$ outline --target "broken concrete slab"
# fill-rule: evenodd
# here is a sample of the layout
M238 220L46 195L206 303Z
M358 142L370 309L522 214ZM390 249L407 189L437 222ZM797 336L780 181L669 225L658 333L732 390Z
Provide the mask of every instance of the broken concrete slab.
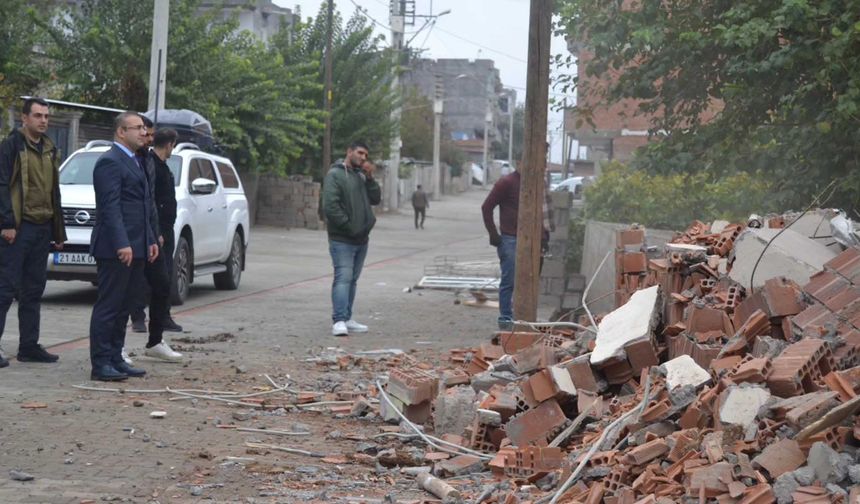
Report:
M612 360L625 358L624 346L631 342L650 337L659 313L659 305L660 293L659 286L655 286L637 291L633 294L627 303L607 315L599 324L595 346L590 358L590 364L597 365L607 363Z
M808 283L811 276L822 269L826 263L838 255L820 243L805 236L791 229L758 229L748 228L735 239L735 261L729 276L749 290L753 287L762 287L768 279L783 276L801 285ZM751 275L758 262L754 280L755 284L751 286ZM767 244L780 232L782 233L768 246Z
M696 388L710 381L711 376L706 370L702 368L688 355L681 355L665 363L661 367L665 370L667 387L669 390L688 385Z
M460 386L447 389L444 393L437 395L433 416L434 429L437 435L448 434L462 435L467 427L471 425L475 415L475 408L476 392L469 386Z
M848 465L838 453L825 443L817 442L810 448L807 460L809 466L813 468L817 479L825 483L837 483L845 479L848 474Z
M759 411L772 395L766 388L745 384L738 386L732 386L728 387L721 397L720 420L723 424L730 424L739 425L745 428L755 423Z

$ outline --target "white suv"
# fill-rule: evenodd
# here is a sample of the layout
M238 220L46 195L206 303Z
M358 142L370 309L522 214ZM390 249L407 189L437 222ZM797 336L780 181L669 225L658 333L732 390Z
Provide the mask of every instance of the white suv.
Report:
M171 283L172 304L181 305L187 298L191 282L202 276L213 275L216 288L226 290L237 289L245 266L245 254L249 241L250 230L248 205L241 182L233 165L229 159L203 152L193 143L178 144L167 162L176 182L177 216L174 228L176 241L174 274ZM95 140L71 155L60 167L60 184L63 212L68 238L63 250L51 252L48 259L48 278L55 280L83 280L95 283L97 277L94 257L89 255L90 235L97 216L95 210L95 195L92 183L93 169L98 158L111 147L111 142Z

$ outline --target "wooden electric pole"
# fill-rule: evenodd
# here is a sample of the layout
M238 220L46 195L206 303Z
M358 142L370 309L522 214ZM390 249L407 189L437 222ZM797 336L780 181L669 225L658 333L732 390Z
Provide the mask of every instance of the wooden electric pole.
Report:
M525 118L523 163L519 168L521 178L518 217L514 299L514 315L517 320L536 321L540 263L544 193L544 174L547 162L547 128L551 25L553 0L531 0L530 8L527 85L525 105Z
M326 40L324 78L324 105L325 117L324 128L322 169L321 173L323 180L332 163L332 126L331 122L332 106L332 68L333 64L332 60L333 28L332 29L334 4L333 0L328 0L327 16L326 23Z

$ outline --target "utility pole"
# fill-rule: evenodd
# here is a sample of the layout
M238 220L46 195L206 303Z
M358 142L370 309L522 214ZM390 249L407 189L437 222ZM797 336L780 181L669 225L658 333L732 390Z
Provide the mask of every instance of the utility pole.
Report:
M484 126L483 145L483 166L484 172L483 185L486 186L489 180L490 169L489 162L489 132L493 117L491 101L494 94L492 87L491 80L493 74L491 70L488 70L486 82L486 106Z
M433 151L433 183L431 189L433 193L433 199L437 200L441 199L441 188L440 184L441 172L441 163L440 159L441 143L441 119L443 111L443 82L440 75L436 75L434 107L434 128Z
M399 175L401 142L400 131L401 107L401 93L399 75L404 41L406 0L390 0L390 24L392 32L392 47L394 62L394 73L392 81L392 90L398 98L398 104L391 112L391 120L397 126L391 140L388 172L385 181L385 208L390 211L396 211L399 207Z
M566 127L566 122L564 119L561 126L562 138L562 180L566 180L569 176L569 166L568 145L570 144L570 140L567 134ZM567 99L565 97L562 108L564 116L567 117Z
M154 0L153 26L151 46L148 103L148 110L165 109L166 65L169 23L169 0Z
M321 175L323 181L332 163L332 124L331 120L332 108L332 68L333 64L332 49L333 30L332 26L333 18L334 0L328 0L326 27L326 43L325 56L324 79L324 109L325 115Z
M525 106L524 155L520 172L521 176L518 219L514 299L514 315L519 320L536 321L539 283L540 251L542 232L542 213L544 197L544 174L547 158L547 127L551 23L553 0L531 0L530 8L527 86Z
M514 168L513 153L514 126L515 110L515 100L513 91L509 89L508 96L509 129L508 161L509 164L512 169Z

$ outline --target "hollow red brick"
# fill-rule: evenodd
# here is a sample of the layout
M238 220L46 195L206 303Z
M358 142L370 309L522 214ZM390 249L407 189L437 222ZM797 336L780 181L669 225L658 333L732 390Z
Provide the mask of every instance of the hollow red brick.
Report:
M435 374L413 367L411 368L397 368L392 370L389 375L389 381L386 388L388 392L396 397L406 404L414 405L435 399L438 389L438 378Z
M546 439L547 433L554 430L565 423L567 419L555 399L549 399L536 407L513 417L506 425L506 431L513 444L519 447L526 446L538 440Z

